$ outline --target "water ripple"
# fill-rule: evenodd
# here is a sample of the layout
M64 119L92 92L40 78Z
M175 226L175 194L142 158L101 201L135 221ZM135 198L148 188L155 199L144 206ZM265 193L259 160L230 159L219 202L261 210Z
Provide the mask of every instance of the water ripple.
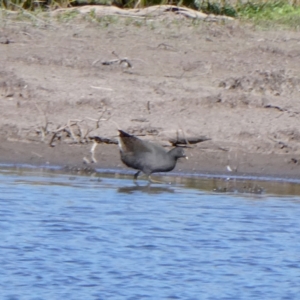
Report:
M300 291L299 282L300 245L297 241L300 233L300 198L296 196L279 197L266 195L248 195L208 193L197 189L166 185L137 186L130 180L121 180L103 177L100 181L89 177L27 173L18 174L6 172L0 175L0 227L1 231L0 250L0 291L1 299L9 300L66 299L254 299L297 299Z

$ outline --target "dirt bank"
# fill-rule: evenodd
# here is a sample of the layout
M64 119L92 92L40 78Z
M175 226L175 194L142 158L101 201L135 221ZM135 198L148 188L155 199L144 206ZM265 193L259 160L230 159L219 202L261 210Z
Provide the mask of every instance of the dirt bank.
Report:
M70 20L49 18L34 22L24 19L19 20L16 16L3 16L0 23L0 162L40 164L76 165L91 161L90 149L95 136L105 141L114 142L118 127L147 139L168 145L167 133L179 131L189 132L196 136L205 136L212 140L197 144L187 150L190 159L178 164L176 169L189 173L218 172L226 173L228 165L239 173L299 177L300 143L299 119L300 107L299 73L300 39L298 33L293 31L261 31L234 21L222 22L206 22L192 20L170 14L154 18L131 18L113 17L93 18L89 15L84 19L80 15ZM117 145L101 143L95 151L96 162L92 166L98 168L121 168Z

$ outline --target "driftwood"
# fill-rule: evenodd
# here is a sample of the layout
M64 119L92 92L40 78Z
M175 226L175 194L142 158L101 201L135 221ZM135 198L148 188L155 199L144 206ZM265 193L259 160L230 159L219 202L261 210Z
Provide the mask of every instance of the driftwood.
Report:
M118 142L116 138L105 137L97 136L90 136L89 139L94 141L98 143L114 144L118 144Z
M169 131L164 131L159 134L159 135L162 139L166 140L174 146L187 145L191 144L195 144L206 141L211 140L211 139L205 136L201 135L200 135L189 130L167 130Z
M88 14L92 12L97 16L102 16L113 15L127 17L134 17L138 18L155 17L160 16L166 13L173 13L177 15L181 15L188 18L197 19L208 21L230 20L234 20L232 17L211 15L184 7L180 7L172 5L159 5L142 8L127 9L123 9L113 6L89 5L85 5L87 6L69 8L65 9L59 9L50 13L53 15L57 15L61 13L72 11L77 11L82 14Z
M206 141L211 140L211 139L204 136L190 136L186 138L182 136L180 136L178 137L169 139L169 141L173 146L186 145L191 144L195 144Z
M173 146L179 146L196 144L202 142L212 140L206 136L195 134L189 130L185 131L181 130L176 130L162 131L153 135L154 134L148 134L138 133L128 129L128 133L132 134L138 137L145 136L145 139L154 142L162 144L164 146L170 146L170 144ZM116 136L112 137L109 137L97 135L89 135L89 139L99 144L101 143L110 144L117 144L118 142Z

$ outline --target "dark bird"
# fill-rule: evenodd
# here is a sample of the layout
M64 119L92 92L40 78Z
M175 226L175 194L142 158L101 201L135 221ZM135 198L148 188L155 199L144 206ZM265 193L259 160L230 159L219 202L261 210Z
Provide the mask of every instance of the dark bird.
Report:
M187 158L182 147L178 147L174 148L167 152L162 146L155 144L151 142L142 140L119 129L119 144L121 159L124 164L129 167L139 171L134 175L134 179L137 179L138 175L142 172L147 175L149 181L153 181L150 176L152 173L159 172L167 172L173 170L176 164L178 158L182 157Z

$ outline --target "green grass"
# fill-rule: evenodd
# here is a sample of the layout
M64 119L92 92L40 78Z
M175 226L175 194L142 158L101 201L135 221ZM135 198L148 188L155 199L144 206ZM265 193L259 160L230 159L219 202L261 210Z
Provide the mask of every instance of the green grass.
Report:
M256 24L261 25L272 26L272 24L280 25L286 27L300 29L300 5L289 4L288 1L278 0L280 1L273 1L253 3L249 2L237 8L238 16L243 20L250 20Z
M249 2L239 6L237 9L240 16L251 19L263 19L276 20L285 16L289 16L300 13L300 6L294 6L289 4L285 1L272 1L264 3L253 3Z
M291 1L285 0L250 0L246 1L236 0L194 0L196 8L206 13L210 13L218 15L225 15L237 18L244 21L250 21L257 25L265 26L269 27L275 25L299 29L300 27L300 0L295 0Z

